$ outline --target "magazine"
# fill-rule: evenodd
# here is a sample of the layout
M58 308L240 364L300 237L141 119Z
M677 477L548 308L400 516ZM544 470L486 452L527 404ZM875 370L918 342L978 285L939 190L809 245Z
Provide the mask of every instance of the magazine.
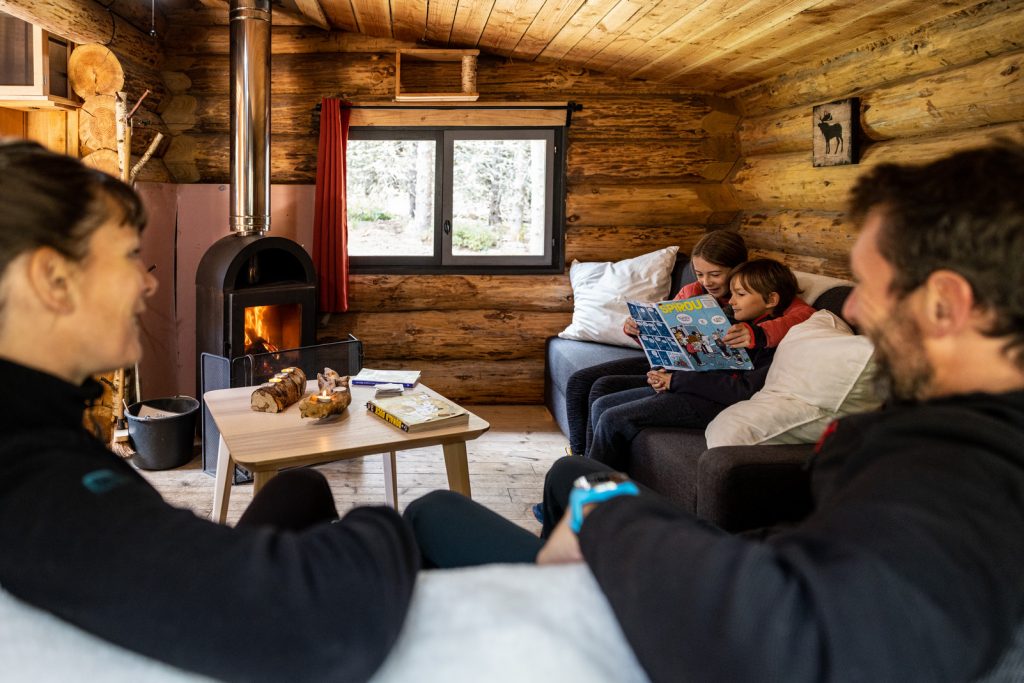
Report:
M732 324L712 295L702 295L690 298L652 303L627 302L630 314L636 322L639 332L639 340L652 367L659 367L669 370L707 371L712 370L752 370L753 366L745 350L728 347L722 339Z
M364 368L357 375L352 376L350 382L354 385L366 385L389 384L394 383L401 384L406 388L410 388L416 385L420 378L420 371L416 370L383 370Z
M440 397L421 392L415 392L397 396L374 398L367 402L366 407L372 413L398 428L408 432L417 432L423 430L451 426L469 422L469 413L459 406Z

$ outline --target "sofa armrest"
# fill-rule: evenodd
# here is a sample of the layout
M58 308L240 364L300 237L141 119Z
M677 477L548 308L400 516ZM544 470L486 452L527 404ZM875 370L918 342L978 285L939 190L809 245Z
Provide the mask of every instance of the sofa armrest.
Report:
M810 512L812 505L809 476L805 464L813 452L813 446L808 444L793 445L749 446L733 446L712 448L705 451L698 461L696 515L730 532L737 532L800 520Z

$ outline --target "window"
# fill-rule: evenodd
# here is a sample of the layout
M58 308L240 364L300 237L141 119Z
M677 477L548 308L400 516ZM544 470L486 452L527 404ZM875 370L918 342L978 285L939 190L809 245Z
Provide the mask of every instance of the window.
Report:
M450 272L473 273L527 272L561 272L563 268L564 178L564 128L351 128L347 150L347 197L350 265L353 272Z

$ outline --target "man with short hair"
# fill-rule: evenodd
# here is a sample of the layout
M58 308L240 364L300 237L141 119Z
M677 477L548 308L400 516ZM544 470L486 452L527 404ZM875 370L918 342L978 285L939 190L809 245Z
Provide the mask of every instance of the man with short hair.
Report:
M881 165L860 179L853 193L852 216L863 224L850 261L857 284L845 307L845 315L876 343L878 368L892 399L883 411L839 419L824 434L811 464L815 511L798 526L759 542L728 535L664 501L609 482L581 485L573 509L565 515L567 481L598 467L582 458L564 458L555 464L546 481L545 502L550 522L561 516L536 560L540 563L586 561L601 586L640 662L654 681L967 681L991 669L1024 616L1024 191L1024 146L1005 143L918 166ZM428 559L432 550L426 509L410 514Z

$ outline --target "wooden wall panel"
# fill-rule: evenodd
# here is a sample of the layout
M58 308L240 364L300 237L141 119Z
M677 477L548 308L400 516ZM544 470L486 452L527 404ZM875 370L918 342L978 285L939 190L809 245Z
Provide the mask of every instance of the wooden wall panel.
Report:
M571 320L571 312L521 311L506 309L482 309L453 311L383 311L348 313L332 315L329 322L320 329L320 340L343 338L350 333L363 341L367 358L408 359L427 361L454 359L506 360L542 357L546 337L563 329Z
M4 108L0 108L0 137L8 136L9 137L24 138L26 133L26 112L19 110L15 110Z
M379 274L381 275L354 275L350 278L351 294L349 300L349 311L370 313L385 310L453 310L478 309L485 305L489 308L508 309L523 311L572 311L572 292L566 278L561 275L533 276L500 276L434 275L428 276Z
M801 104L825 102L870 88L947 70L951 65L965 65L985 57L1024 48L1024 10L1018 0L993 0L955 14L950 18L930 23L900 39L871 45L846 54L838 54L824 65L800 69L732 93L745 116L757 116Z
M1003 137L1024 141L1024 39L1024 9L1016 2L994 0L925 26L904 38L836 56L816 69L799 70L738 92L737 104L747 115L737 126L742 158L726 183L701 193L712 208L741 211L734 222L756 255L777 255L795 268L848 277L848 251L856 235L843 214L850 190L861 174L883 162L922 163ZM863 151L858 165L814 168L811 163L812 105L853 96L860 97Z
M687 254L692 247L707 231L706 225L619 226L584 226L570 225L566 232L566 261L578 260L582 262L593 261L614 261L637 256L669 246L676 245Z
M927 131L927 135L939 135L969 128L1020 120L1024 105L1024 51L1019 50L957 68L876 88L862 93L861 126L867 139L876 141L915 136ZM740 145L746 155L789 152L807 149L814 125L811 106L799 106L743 120L738 129Z

